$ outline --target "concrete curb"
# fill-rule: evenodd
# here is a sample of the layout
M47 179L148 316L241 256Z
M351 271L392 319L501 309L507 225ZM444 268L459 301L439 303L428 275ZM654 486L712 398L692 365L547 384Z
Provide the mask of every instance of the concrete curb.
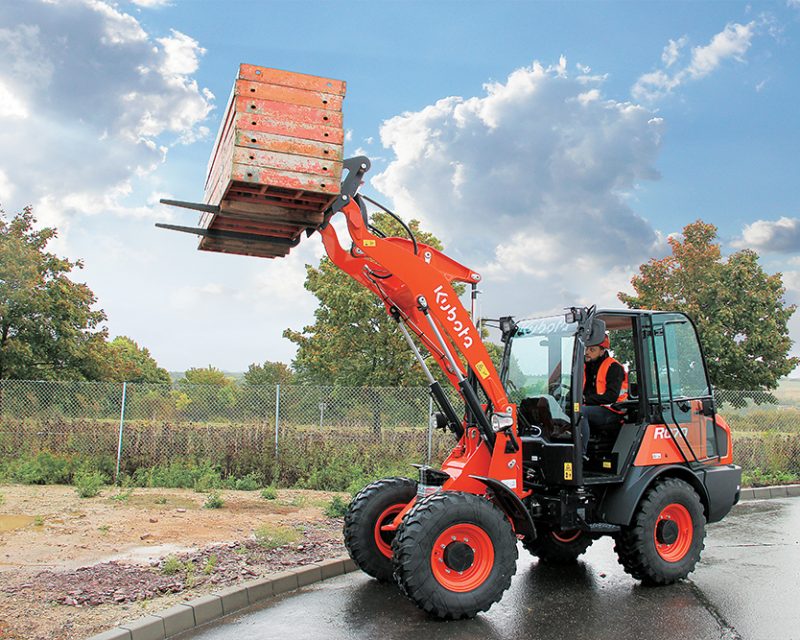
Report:
M740 492L740 500L755 500L794 497L800 496L800 484L794 484L790 485L782 485L765 487L743 488Z
M86 640L163 640L286 592L356 570L356 565L349 557L344 556L276 574L217 591L209 595L176 605L167 610L151 614L91 637Z
M289 591L340 575L358 570L355 564L348 556L316 563L224 589L188 602L176 605L167 610L151 614L91 637L86 640L163 640ZM740 500L754 500L800 496L800 484L767 487L747 488L741 490Z

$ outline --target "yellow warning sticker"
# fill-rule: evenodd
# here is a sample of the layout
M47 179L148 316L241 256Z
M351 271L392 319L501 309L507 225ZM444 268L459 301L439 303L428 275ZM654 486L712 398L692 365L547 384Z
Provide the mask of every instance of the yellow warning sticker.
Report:
M610 469L612 468L612 463L609 461L603 461L603 468Z
M580 411L580 404L578 403L574 403L574 408L573 406L574 413L579 413Z
M564 462L564 480L573 480L573 466L571 462Z
M478 361L476 365L477 370L482 379L486 379L491 375L487 367L483 361Z
M363 246L368 247L372 247L376 246L376 241L373 239L364 239L363 242Z

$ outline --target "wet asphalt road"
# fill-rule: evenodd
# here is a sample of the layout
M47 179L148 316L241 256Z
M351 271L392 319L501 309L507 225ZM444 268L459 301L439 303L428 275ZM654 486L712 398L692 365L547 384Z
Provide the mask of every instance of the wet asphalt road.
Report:
M502 601L474 620L450 622L432 620L391 586L379 584L360 572L332 579L275 599L186 636L195 640L261 640L295 638L425 640L471 639L602 640L800 640L800 499L743 502L721 523L710 525L702 560L689 580L669 587L645 588L625 574L618 564L609 537L596 542L576 566L558 569L539 564L521 548L516 575Z

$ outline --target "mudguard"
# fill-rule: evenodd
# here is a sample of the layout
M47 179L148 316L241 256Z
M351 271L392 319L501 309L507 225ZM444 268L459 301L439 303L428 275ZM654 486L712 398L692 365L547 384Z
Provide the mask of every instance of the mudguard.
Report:
M487 488L491 490L498 505L512 521L514 528L516 534L528 537L532 540L536 538L536 529L531 514L516 494L511 489L501 482L495 479L481 476L471 475L469 477L483 483Z

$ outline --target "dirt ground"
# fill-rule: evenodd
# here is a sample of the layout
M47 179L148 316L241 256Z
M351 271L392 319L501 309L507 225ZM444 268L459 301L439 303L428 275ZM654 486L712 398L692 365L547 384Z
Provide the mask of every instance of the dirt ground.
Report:
M97 498L81 499L73 487L3 485L0 490L4 499L0 505L0 640L80 640L121 623L240 582L342 554L341 519L327 517L323 510L334 494L313 491L279 490L277 499L265 500L259 492L223 491L224 506L218 509L202 508L207 495L179 489L133 489L129 494L107 487Z

